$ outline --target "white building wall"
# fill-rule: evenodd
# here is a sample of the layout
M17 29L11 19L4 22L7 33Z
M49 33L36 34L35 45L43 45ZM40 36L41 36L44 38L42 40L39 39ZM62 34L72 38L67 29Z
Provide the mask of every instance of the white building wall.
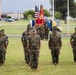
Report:
M8 13L7 16L11 16L13 18L19 18L17 19L23 18L23 13L19 14L15 13Z

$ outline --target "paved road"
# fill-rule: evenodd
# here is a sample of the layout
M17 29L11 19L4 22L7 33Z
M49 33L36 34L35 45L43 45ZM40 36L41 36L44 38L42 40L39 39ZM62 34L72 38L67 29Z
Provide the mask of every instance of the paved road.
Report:
M73 26L69 26L69 28L75 28L76 26L75 25ZM68 26L60 26L63 28L68 28Z
M8 37L13 38L20 38L22 36L17 34L18 35L13 35L9 34L11 35L7 35ZM70 37L72 35L70 34L61 34L62 37ZM63 30L64 28L68 29L68 28L67 24L66 26L61 26ZM76 26L75 25L73 26L69 26L69 28L73 28L73 30Z

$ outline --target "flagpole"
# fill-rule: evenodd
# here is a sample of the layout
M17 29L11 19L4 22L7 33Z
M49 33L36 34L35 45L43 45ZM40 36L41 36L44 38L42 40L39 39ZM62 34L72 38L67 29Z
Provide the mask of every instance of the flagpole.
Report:
M54 20L54 0L49 0L51 5L51 8L52 20Z
M52 0L53 2L53 21L54 19L54 0Z
M68 35L70 33L69 26L69 0L67 0L67 13L68 17L67 15L68 27Z

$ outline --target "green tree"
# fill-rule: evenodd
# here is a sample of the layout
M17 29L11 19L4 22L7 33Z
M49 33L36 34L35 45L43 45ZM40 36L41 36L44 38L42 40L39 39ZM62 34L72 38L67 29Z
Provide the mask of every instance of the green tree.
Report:
M7 16L6 18L11 18L11 16Z
M67 0L54 0L54 2L55 12L59 12L62 13L62 16L61 16L64 21L65 19L65 23L66 23L67 11ZM74 2L74 0L69 0L69 5L70 7L74 5L75 5ZM71 13L71 8L70 11Z
M27 16L27 12L26 10L23 14L25 19L27 19L28 15Z
M57 19L61 19L62 14L59 12L55 12L55 18Z
M28 10L27 13L28 16L29 14L34 18L35 11L33 10Z
M28 19L32 19L32 15L30 13L28 16Z
M27 10L29 11L25 11L23 14L25 19L29 18L28 17L28 15L31 15L34 19L34 14L35 14L34 10Z
M44 9L44 14L47 18L48 17L50 16L50 12L46 9Z
M76 14L76 9L75 11L76 7L76 6L72 6L71 9L72 12L70 14L72 18L73 16L74 20L75 22Z

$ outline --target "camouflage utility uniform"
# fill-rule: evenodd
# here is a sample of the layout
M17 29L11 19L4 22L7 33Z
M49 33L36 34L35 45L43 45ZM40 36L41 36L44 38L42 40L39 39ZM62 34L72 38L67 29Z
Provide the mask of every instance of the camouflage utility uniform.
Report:
M49 29L46 23L45 30L45 39L48 40Z
M1 66L4 62L5 58L6 47L5 49L6 39L4 36L0 36L0 64ZM1 33L0 32L0 34L1 34Z
M62 44L61 41L61 36L56 29L55 28L54 32L51 33L50 35L49 46L50 50L51 48L52 59L52 63L56 65L58 63L60 50ZM53 33L56 32L58 33L55 34Z
M76 61L76 27L75 29L75 33L71 35L70 42L71 46L73 49L73 55L75 63Z
M5 60L6 53L7 51L6 50L9 43L8 38L9 37L5 35L4 30L5 29L1 29L1 33L3 37L4 36L6 40L6 43L4 44L5 48L4 60Z
M28 35L29 31L28 29L24 34L22 38L22 41L24 49L25 61L28 65L30 61L30 55L29 48L28 44L29 46L29 39L30 35L29 33Z
M38 61L39 55L40 43L40 39L39 35L33 35L35 36L32 35L29 42L31 43L29 43L30 45L30 63L31 69L37 69L38 67Z

